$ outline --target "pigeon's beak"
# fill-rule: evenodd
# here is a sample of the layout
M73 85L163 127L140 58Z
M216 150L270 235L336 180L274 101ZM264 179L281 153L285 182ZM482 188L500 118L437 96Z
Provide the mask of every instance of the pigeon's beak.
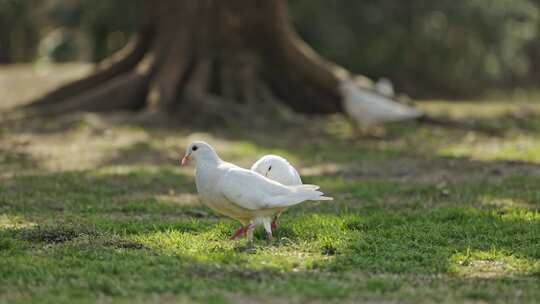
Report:
M187 155L183 156L180 162L181 164L181 166L185 166L188 162L190 155L191 154L185 154Z

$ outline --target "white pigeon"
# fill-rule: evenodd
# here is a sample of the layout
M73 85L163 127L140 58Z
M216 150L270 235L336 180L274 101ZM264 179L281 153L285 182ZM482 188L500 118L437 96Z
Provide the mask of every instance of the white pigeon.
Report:
M260 174L272 180L280 183L284 185L301 185L302 181L299 174L295 168L284 158L276 155L265 155L258 160L252 165L251 170ZM274 232L277 228L277 220L282 212L278 212L280 213L275 214L273 218L271 224L271 228Z
M298 185L303 183L297 171L285 158L275 155L265 155L258 160L252 165L251 170L265 176L270 179L278 182L284 185Z
M379 92L358 86L353 79L344 79L340 84L340 90L343 96L343 104L346 114L352 118L364 128L382 124L388 122L402 121L415 119L423 115L421 111L415 108L399 103Z
M185 156L181 160L181 165L186 165L189 159L193 159L196 163L195 180L198 193L202 203L217 212L240 221L243 226L233 234L232 240L246 232L249 241L253 239L253 230L257 224L263 224L268 239L272 239L271 222L274 215L291 206L310 200L316 201L327 200L332 200L332 198L324 196L323 192L317 191L319 187L315 185L305 185L287 186L271 180L262 175L252 171L221 160L213 148L208 144L202 141L196 141L188 145Z

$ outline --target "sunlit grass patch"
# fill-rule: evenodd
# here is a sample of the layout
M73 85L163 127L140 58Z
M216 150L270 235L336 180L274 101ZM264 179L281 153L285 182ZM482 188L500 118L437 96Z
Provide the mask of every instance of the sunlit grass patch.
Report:
M460 276L474 278L491 278L512 277L518 275L527 275L540 272L540 262L537 260L533 260L516 256L504 250L498 250L494 248L488 251L481 251L468 249L464 252L454 254L450 259L450 272Z
M275 235L275 240L269 243L265 240L261 230L257 230L255 243L251 245L244 240L233 242L227 240L237 224L232 225L216 224L211 227L189 231L166 230L155 233L132 235L132 239L143 244L148 248L167 255L178 256L188 256L194 260L207 263L216 263L250 269L272 269L280 271L303 271L323 265L332 259L332 256L345 248L349 232L343 229L343 221L337 217L321 216L307 216L285 221L284 220Z
M196 194L188 193L177 193L173 190L168 193L162 195L158 195L154 198L160 202L161 202L178 206L201 206L200 200Z
M514 208L525 209L534 209L538 207L531 203L523 199L510 197L499 197L488 195L479 198L479 203L484 206L503 209L507 208L510 209Z
M31 227L35 225L37 225L33 222L28 220L21 216L6 214L0 214L0 230L5 229L17 229Z
M516 100L506 97L502 97L480 101L476 100L464 101L446 101L442 100L428 101L422 101L418 103L421 108L434 115L442 115L457 119L471 118L474 119L492 119L503 118L504 116L511 115L515 116L520 115L528 115L536 113L540 113L540 104L534 101L538 100L538 95L528 100L521 98Z
M502 208L497 211L497 212L500 216L502 220L511 221L515 221L517 220L533 222L536 221L540 221L540 211L532 210L526 210L515 208L510 208L506 207L508 208Z
M540 163L540 141L535 137L522 135L510 138L502 138L480 139L469 137L465 137L463 141L450 145L439 148L438 153L440 156L451 157L467 157L475 160L492 161L496 160L503 161L523 161L533 163Z

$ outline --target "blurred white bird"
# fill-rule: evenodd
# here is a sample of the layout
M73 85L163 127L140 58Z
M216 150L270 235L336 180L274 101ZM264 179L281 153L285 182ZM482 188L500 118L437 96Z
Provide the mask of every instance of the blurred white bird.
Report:
M332 198L324 196L323 192L317 191L319 187L315 185L303 185L287 186L271 180L260 174L221 160L213 148L207 143L200 141L196 141L188 145L185 156L181 160L181 165L186 165L189 159L193 159L196 163L195 180L198 193L202 203L218 213L231 217L241 222L242 227L235 232L231 239L235 239L246 232L248 240L252 240L254 227L259 224L263 224L268 240L272 239L271 222L274 215L291 206L310 200L318 201L325 200L332 200Z
M284 185L301 185L302 181L297 171L285 158L275 155L265 155L258 160L252 165L251 170L260 174L272 180L280 183ZM279 212L274 215L272 219L271 225L272 233L277 227L277 220L281 214L281 212Z
M352 78L341 81L340 90L343 96L343 102L345 113L352 118L356 122L365 128L390 122L410 120L415 119L423 115L421 111L417 109L397 102L390 98L393 96L386 96L375 90L359 87ZM386 93L393 93L393 87L390 92L390 88L387 84L381 83L378 89Z

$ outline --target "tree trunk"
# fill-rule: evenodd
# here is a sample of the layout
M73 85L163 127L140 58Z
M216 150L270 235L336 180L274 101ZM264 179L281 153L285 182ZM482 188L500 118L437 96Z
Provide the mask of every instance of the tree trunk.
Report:
M196 0L146 0L146 20L137 38L123 50L99 66L92 75L59 88L30 104L28 108L43 112L61 113L72 110L105 111L117 109L149 109L171 113L203 109L214 113L242 108L249 105L272 102L276 99L288 105L295 111L309 113L327 113L342 112L341 97L338 89L340 78L345 75L344 70L323 60L299 38L293 29L287 14L286 0Z
M2 18L2 16L0 16L0 64L5 64L10 63L10 56L9 52L10 48L10 40L7 23Z

